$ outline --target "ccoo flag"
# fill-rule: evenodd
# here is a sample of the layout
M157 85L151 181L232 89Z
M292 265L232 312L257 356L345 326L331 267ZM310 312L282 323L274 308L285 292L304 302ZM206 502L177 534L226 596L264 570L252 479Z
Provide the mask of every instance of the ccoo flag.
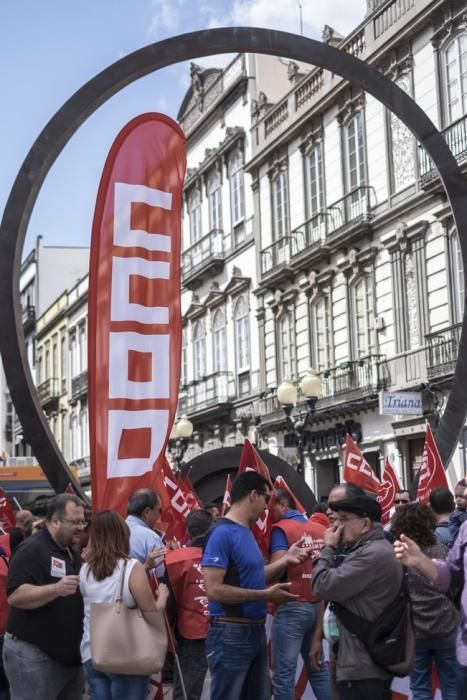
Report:
M374 493L378 493L380 486L379 480L366 460L364 456L350 436L347 433L344 454L344 479L346 482L353 483L359 486L363 489Z
M95 510L112 509L125 515L128 495L136 489L151 486L156 471L163 466L166 445L177 407L181 355L180 261L182 192L186 167L185 138L181 129L173 120L161 114L149 113L136 117L123 128L113 144L105 164L98 192L92 230L89 288L89 390L90 444L93 506Z
M428 504L430 493L436 488L449 488L446 475L430 425L427 422L425 444L419 474L418 486L416 500L426 505Z
M389 520L391 511L393 507L395 494L401 490L399 479L393 467L388 458L386 458L385 466L382 478L382 481L378 490L377 499L382 511L381 522L384 526Z
M221 512L220 514L223 518L228 508L230 508L231 504L231 494L230 496L231 488L231 479L229 473L226 478L226 482L225 489L222 504Z
M238 473L250 470L256 471L268 480L271 490L273 490L273 485L268 468L249 440L246 437L241 455ZM252 527L253 534L260 548L265 555L269 554L269 541L271 525L270 508L266 508Z

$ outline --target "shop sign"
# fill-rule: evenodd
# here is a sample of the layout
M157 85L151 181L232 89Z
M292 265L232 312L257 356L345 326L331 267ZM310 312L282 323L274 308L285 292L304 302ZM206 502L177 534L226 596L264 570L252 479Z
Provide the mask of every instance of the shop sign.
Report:
M417 415L419 416L423 414L422 399L422 392L389 392L381 391L379 395L379 411L380 415Z

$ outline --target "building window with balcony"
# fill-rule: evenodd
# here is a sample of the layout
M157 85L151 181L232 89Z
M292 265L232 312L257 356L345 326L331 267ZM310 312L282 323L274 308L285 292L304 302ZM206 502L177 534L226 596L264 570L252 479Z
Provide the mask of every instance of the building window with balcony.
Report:
M45 380L48 380L50 376L50 352L47 344L46 349L45 355L44 370Z
M248 394L250 390L250 327L249 306L246 298L243 294L235 303L233 316L234 320L235 338L235 353L236 369L238 384L238 392L240 396Z
M80 412L79 421L80 447L80 453L79 457L83 458L88 455L88 430L87 409L82 408Z
M225 313L222 309L218 309L214 315L212 326L213 338L213 369L215 373L224 372L227 370L227 346L226 323L226 318Z
M355 355L357 359L370 355L373 349L374 319L374 310L372 288L371 280L369 276L362 276L352 286L352 300L354 323L354 345Z
M467 32L462 32L453 38L446 46L443 53L446 104L445 117L446 123L450 124L465 115L467 111Z
M295 346L294 320L293 313L289 311L279 318L278 323L279 355L279 363L280 377L277 379L281 381L286 378L290 379L296 375Z
M331 352L331 330L330 321L329 296L322 296L314 302L311 307L312 348L312 363L314 367L318 372L322 372L328 369L332 365Z
M79 448L78 433L78 417L74 414L71 419L71 457L72 461L76 460L79 456L78 452Z
M205 377L207 373L206 370L206 334L204 321L199 320L194 324L193 331L193 348L194 370L194 379L199 381Z
M59 372L58 367L58 344L55 338L52 347L52 376L54 380L54 381L58 381Z
M237 149L230 157L229 166L230 194L231 217L232 227L232 240L233 246L237 246L244 240L246 233L244 225L245 213L245 194L244 183L243 160L243 152Z
M181 360L181 385L186 386L188 382L188 354L186 334L186 330L183 330L182 335Z
M77 346L76 339L76 334L75 329L70 335L69 353L69 357L70 361L69 364L71 372L71 376L74 377L79 373L78 370Z
M86 327L85 323L82 323L79 328L79 373L85 371L87 367L87 346L86 331Z
M274 175L271 182L272 192L273 235L276 242L287 236L289 228L289 220L288 175L286 167L283 164Z
M62 388L62 392L66 392L67 376L67 355L66 338L63 334L60 341L60 358L61 368Z
M452 304L453 308L452 317L454 323L461 323L463 318L465 290L464 272L464 268L459 238L457 232L454 231L449 238L449 251L450 277L453 281L452 290Z
M348 123L345 130L346 140L346 163L347 183L348 191L352 191L365 185L366 178L365 171L364 129L363 124L363 116L362 112L358 112Z
M222 185L220 173L216 170L208 177L208 193L209 215L209 223L210 231L220 231L222 228Z
M201 239L202 235L201 201L201 195L199 189L195 187L192 191L189 198L189 219L191 243L192 245Z
M61 426L60 430L61 434L61 449L64 456L67 461L69 456L67 453L67 438L66 440L67 432L67 416L65 412L61 412Z
M306 158L306 168L309 210L309 218L315 217L319 213L323 211L325 207L324 186L324 178L322 156L322 145L318 141L308 154Z

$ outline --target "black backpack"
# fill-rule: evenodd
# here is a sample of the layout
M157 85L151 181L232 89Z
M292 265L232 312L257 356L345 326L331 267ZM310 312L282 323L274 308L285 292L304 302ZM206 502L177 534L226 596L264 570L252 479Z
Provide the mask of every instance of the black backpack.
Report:
M404 568L401 587L396 597L377 619L371 622L351 612L340 604L333 603L333 609L342 625L362 643L374 663L391 675L401 677L407 676L413 668L415 661L415 635L413 627L407 568Z

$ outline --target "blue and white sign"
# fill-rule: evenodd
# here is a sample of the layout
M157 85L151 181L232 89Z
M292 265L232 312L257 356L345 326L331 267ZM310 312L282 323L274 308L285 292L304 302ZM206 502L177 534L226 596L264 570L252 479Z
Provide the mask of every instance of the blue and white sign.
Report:
M391 392L381 391L379 395L379 411L380 415L423 415L422 398L421 392Z

